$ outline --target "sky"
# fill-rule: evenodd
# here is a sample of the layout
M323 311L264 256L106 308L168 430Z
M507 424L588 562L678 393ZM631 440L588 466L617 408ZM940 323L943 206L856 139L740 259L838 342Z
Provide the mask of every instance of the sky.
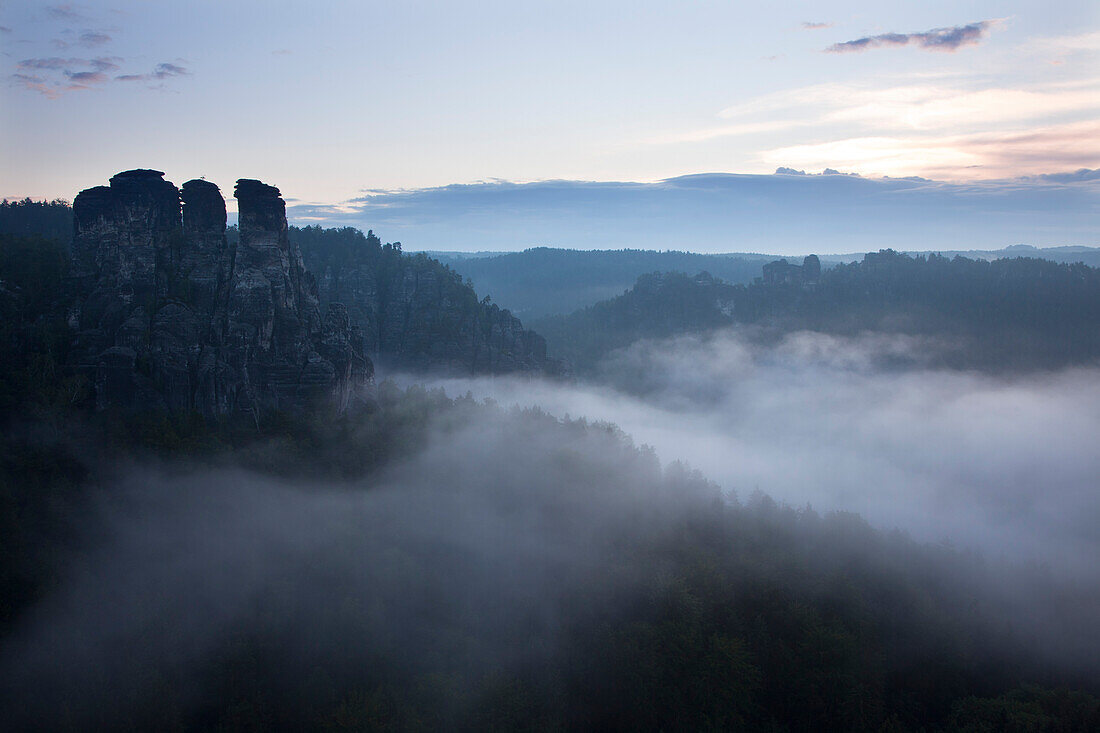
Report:
M1054 184L1065 198L1038 193L1051 220L996 243L1096 244L1097 183L1086 174L1068 183L1063 174L1100 168L1100 6L1088 0L1049 4L1034 2L810 3L608 2L278 2L122 0L96 3L0 2L0 197L71 197L118 171L138 167L161 169L177 184L202 175L228 191L238 177L258 178L280 187L299 220L370 226L386 197L453 190L545 182L651 184L697 174L771 175L779 168L816 173L829 169L875 179L917 176L953 186L981 184L985 190ZM411 249L476 248L472 232L432 233L426 242L407 241L433 209L419 209L414 220L388 222ZM570 244L551 230L525 232L523 219L490 233L494 248ZM502 204L496 195L475 202L482 214ZM607 240L628 236L611 220ZM1076 223L1063 231L1056 224L1063 213ZM983 207L966 229L979 231Z

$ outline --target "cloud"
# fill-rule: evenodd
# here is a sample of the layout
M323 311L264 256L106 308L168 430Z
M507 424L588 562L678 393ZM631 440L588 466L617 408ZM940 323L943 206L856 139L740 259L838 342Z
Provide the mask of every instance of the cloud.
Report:
M50 57L48 58L38 58L24 59L17 64L17 68L22 69L59 70L75 65L81 65L86 63L86 60L71 58Z
M551 413L613 421L640 443L653 446L661 461L683 460L723 486L746 496L756 488L791 504L857 511L880 528L900 527L924 541L947 541L996 555L1050 562L1055 568L1100 582L1100 570L1092 561L1100 547L1100 500L1093 488L1100 460L1090 441L1100 427L1100 373L1091 368L1013 378L995 378L925 366L946 343L884 333L847 338L807 332L791 334L772 346L757 345L747 332L731 330L636 344L609 357L605 372L617 381L640 380L644 398L592 383L562 386L519 380L450 380L441 382L449 394L491 397L504 406L537 404Z
M827 142L785 146L763 151L760 158L771 165L789 165L808 168L832 166L858 169L879 176L908 176L915 172L935 178L1005 179L1046 174L1052 169L1096 168L1100 163L1100 119L1080 122L1026 129L956 135L922 135L850 137Z
M95 48L107 44L114 39L106 33L97 31L84 31L79 35L75 41L69 41L62 39L53 39L51 42L54 47L60 50L67 49L74 46L78 46L86 48ZM67 30L62 34L71 36L74 32Z
M969 88L957 83L937 83L921 80L886 85L827 83L769 93L724 109L718 115L728 123L651 136L637 141L640 146L703 142L724 137L762 135L801 128L812 129L818 138L827 124L842 127L850 136L854 125L880 133L907 130L936 130L961 132L968 128L989 130L997 126L1100 111L1100 79L1090 77L1070 84L1005 87Z
M78 12L73 4L66 3L46 6L46 11L49 16L56 19L71 20L81 19L85 16Z
M1100 117L1100 77L1093 76L1056 83L1001 86L954 77L905 77L898 80L876 80L860 83L833 82L777 91L749 99L719 112L722 124L656 135L634 141L634 146L696 144L733 136L760 139L755 145L761 170L782 166L818 169L827 167L857 169L875 176L919 176L953 180L1016 177L1100 165L1095 129L1087 121ZM1078 146L1045 162L1032 156L1015 156L1021 167L1011 168L1012 150L999 151L974 142L988 138L1003 139L1018 151L1021 145L1036 146L1025 138L1030 130L1050 138L1052 129L1073 130ZM891 156L890 149L913 148L916 154Z
M108 77L101 72L95 71L84 71L82 72L67 72L66 75L69 80L75 84L85 85L102 83L107 81Z
M1037 177L1041 179L1054 182L1065 183L1100 180L1100 169L1094 169L1082 168L1072 172L1049 174L1042 174Z
M1024 50L1045 54L1069 54L1081 52L1096 54L1100 49L1100 31L1090 31L1082 33L1060 36L1035 38L1027 40L1023 45Z
M23 88L43 95L50 99L57 99L61 94L61 90L51 84L47 83L45 79L39 76L31 74L16 73L11 75L11 79L14 84Z
M83 66L88 66L96 71L103 72L117 70L122 59L118 57L97 57L92 59L74 58L47 57L39 58L24 59L17 64L17 68L21 70L59 70L67 72L74 67Z
M49 19L56 21L60 21L72 23L77 22L88 22L94 19L88 13L84 12L83 6L71 3L62 3L45 6L45 12Z
M1022 122L1068 114L1100 112L1100 79L1092 79L1081 83L1065 86L1049 85L1019 88L993 87L982 89L953 88L945 85L907 85L877 89L848 89L849 96L826 115L829 120L897 129L932 130L958 129L965 125L991 130L997 124Z
M10 76L16 85L51 99L59 98L67 91L87 89L110 80L106 73L119 67L116 62L122 60L115 57L97 58L26 58L17 65L18 72ZM41 72L54 73L53 78L42 76ZM91 68L72 70L81 66L86 66Z
M825 29L833 27L833 23L829 22L801 22L801 28L803 29L810 30Z
M11 33L12 29L9 27L4 26L0 26L0 33Z
M678 177L650 183L577 181L489 182L406 190L372 191L337 206L288 205L288 214L295 222L372 228L387 241L401 240L409 249L444 250L517 250L540 245L586 249L688 249L699 252L765 252L790 253L876 251L886 242L900 250L996 248L1023 242L1039 246L1096 245L1095 211L1100 197L1100 186L1090 179L1064 182L1040 178L953 183L906 179L907 173L889 179L843 175L743 175L715 173ZM814 155L812 165L776 154L770 170L783 167L819 172L826 168L867 173L868 168L843 163L828 155ZM997 146L1005 140L952 140L944 146L971 144L971 155L955 163L970 164L997 155ZM1039 157L1027 165L1049 174L1098 165L1047 164ZM889 163L888 153L897 153L897 142L879 146L880 160ZM911 150L905 159L911 164L920 160L924 150ZM1000 163L984 169L988 176L1007 167ZM1075 146L1068 140L1058 144L1071 153ZM1007 142L1015 150L1025 142ZM942 160L923 163L944 167ZM1033 141L1035 151L1045 143ZM853 151L867 148L853 143Z
M119 57L76 58L72 57L43 57L24 59L17 64L17 73L11 76L11 80L18 86L54 99L62 96L65 92L83 90L112 81L107 73L120 70L123 59ZM175 63L160 63L148 74L121 74L114 77L113 81L159 81L190 74L187 69Z
M78 43L83 46L91 48L103 45L111 41L112 37L104 33L98 32L87 31L81 34Z
M99 71L108 71L117 70L122 59L118 57L99 57L91 61L91 65Z
M939 28L917 33L887 33L834 44L825 49L827 52L836 53L860 51L887 46L902 46L912 44L924 49L953 52L962 46L977 44L998 21L988 20L955 27Z
M153 72L153 76L158 79L168 78L177 76L188 75L189 71L183 67L170 63L162 63L157 65Z
M145 74L128 74L116 76L116 80L126 82L163 80L175 77L190 75L190 72L185 68L176 64L170 63L161 63L156 66L152 72Z

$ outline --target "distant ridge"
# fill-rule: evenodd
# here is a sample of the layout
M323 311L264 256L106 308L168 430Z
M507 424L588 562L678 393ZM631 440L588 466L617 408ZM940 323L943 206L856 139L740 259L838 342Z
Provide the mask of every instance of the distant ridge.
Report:
M706 272L731 284L749 284L762 275L764 264L780 259L801 260L801 256L737 252L705 254L673 250L620 249L616 250L581 250L539 247L517 252L426 252L471 281L475 289L525 319L568 313L618 295L633 286L639 276L653 272L679 271L690 275ZM1081 263L1100 268L1100 248L1080 246L1037 248L1030 245L1018 244L995 250L924 250L903 252L911 256L938 254L950 258L957 256L988 261L1003 258L1030 257L1066 264ZM824 268L862 261L864 252L819 255Z

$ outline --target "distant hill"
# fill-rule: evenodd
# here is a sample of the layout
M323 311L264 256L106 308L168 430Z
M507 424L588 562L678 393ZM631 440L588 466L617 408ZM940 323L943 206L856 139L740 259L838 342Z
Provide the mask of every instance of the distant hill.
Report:
M444 253L432 253L461 275L470 279L477 292L488 294L496 303L511 310L525 320L569 312L618 295L632 286L640 275L659 271L697 272L706 271L729 283L748 283L761 275L764 264L775 259L772 255L754 254L732 255L697 254L683 251L623 250L600 250L586 251L540 247L518 252L476 257Z
M630 249L616 250L577 250L540 247L517 252L426 252L470 280L478 292L490 295L495 302L527 320L558 314L566 314L620 294L632 286L640 275L656 272L708 273L731 284L748 284L762 275L762 265L782 257L774 254L749 253L698 254L689 252ZM1079 262L1100 268L1100 248L1074 246L1041 249L1027 245L1015 245L1004 249L955 251L933 250L905 253L911 256L945 255L985 260L1016 257L1038 258L1069 264ZM821 254L821 265L826 268L837 264L859 262L865 253Z
M942 250L905 253L913 255L937 253L948 257L961 256L973 259L982 259L989 260L1020 257L1044 259L1055 262L1068 264L1081 263L1094 267L1100 267L1100 248L1080 246L1067 246L1040 248L1024 244L1019 244L995 250L960 250L956 251Z
M715 278L706 272L691 276L681 273L670 272L641 275L631 289L616 297L579 310L568 316L549 316L535 321L538 330L547 340L550 352L567 358L579 374L590 373L601 359L615 349L625 347L640 339L662 338L714 329L732 324L736 296L741 288Z
M925 354L932 363L958 368L973 368L997 372L1092 363L1100 359L1100 269L1033 258L1003 258L992 261L935 255L913 257L888 250L866 255L860 262L840 264L822 272L820 282L815 285L754 283L731 285L704 274L692 277L673 273L643 276L629 292L567 315L533 320L530 325L546 337L551 352L571 360L579 373L591 372L608 353L643 338L659 338L735 325L756 325L756 336L767 337L802 330L849 335L872 331L935 337L941 344L937 354Z

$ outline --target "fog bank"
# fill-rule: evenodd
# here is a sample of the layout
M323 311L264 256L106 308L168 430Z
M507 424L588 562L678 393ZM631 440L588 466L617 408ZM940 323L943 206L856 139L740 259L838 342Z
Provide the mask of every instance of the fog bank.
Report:
M655 460L638 454L615 430L571 430L549 417L474 408L465 418L432 430L423 451L378 475L358 481L286 481L234 467L214 470L152 464L122 467L101 491L81 525L82 535L57 587L0 642L0 720L20 729L93 729L150 714L147 708L189 710L218 695L206 671L220 664L256 664L250 639L266 640L289 689L301 686L300 671L318 663L370 682L372 673L392 682L429 674L479 675L547 664L556 653L563 613L578 619L578 595L594 610L615 591L606 556L624 531L640 532L670 510L717 494L703 481L666 480ZM435 702L443 719L462 716L480 693L471 689ZM245 659L225 661L235 647L249 650Z
M1049 562L1055 569L1100 579L1100 495L1096 490L1100 459L1094 440L1100 433L1100 370L1094 368L1009 378L923 367L924 355L935 352L935 344L907 337L872 335L851 339L808 333L793 334L774 347L756 346L734 330L710 336L640 343L612 355L602 366L608 384L566 384L520 379L453 379L434 382L453 395L469 392L507 404L538 405L554 414L613 421L640 443L653 446L662 461L683 460L743 498L758 489L788 503L860 512L879 528L902 528L922 540L977 548L993 557Z

